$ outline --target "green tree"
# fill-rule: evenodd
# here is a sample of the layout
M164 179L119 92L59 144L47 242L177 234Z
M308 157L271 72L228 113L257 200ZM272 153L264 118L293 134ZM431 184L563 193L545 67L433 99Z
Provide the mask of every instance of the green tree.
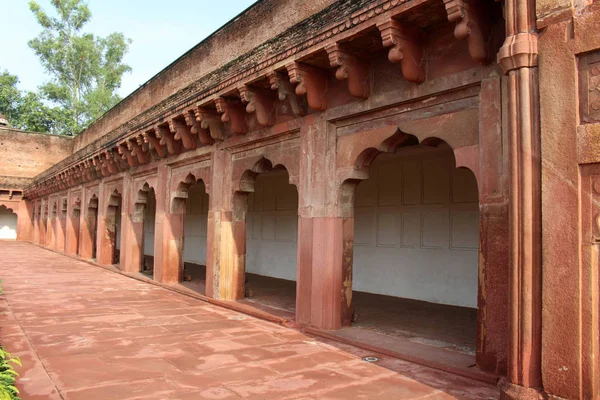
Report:
M19 119L20 106L22 101L22 97L21 93L17 87L18 77L14 75L9 74L7 70L0 72L0 111L9 121L13 121Z
M121 100L116 91L120 87L123 74L132 70L122 61L132 40L126 39L122 33L113 33L105 38L81 31L91 17L91 13L86 3L82 0L52 0L52 4L56 10L56 16L50 16L34 1L30 1L29 6L43 30L38 37L29 41L29 45L40 59L42 64L53 79L40 87L41 91L48 100L62 107L69 115L67 125L70 132L75 135Z
M18 81L18 77L9 73L8 71L0 71L0 112L5 115L12 127L20 129L38 132L45 132L57 134L61 134L68 131L66 124L67 116L63 109L47 106L38 94L31 92L22 92L17 87Z

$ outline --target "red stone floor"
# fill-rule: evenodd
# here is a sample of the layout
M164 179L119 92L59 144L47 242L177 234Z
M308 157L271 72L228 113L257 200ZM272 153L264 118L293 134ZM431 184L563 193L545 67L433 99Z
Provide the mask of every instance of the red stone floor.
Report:
M490 399L499 397L497 388L432 369L331 341L319 340L294 330L260 320L72 259L27 243L0 241L0 277L3 281L3 294L0 299L0 341L7 350L20 357L23 363L18 383L23 399L120 399L304 399ZM376 363L366 363L361 358L370 355L381 357Z

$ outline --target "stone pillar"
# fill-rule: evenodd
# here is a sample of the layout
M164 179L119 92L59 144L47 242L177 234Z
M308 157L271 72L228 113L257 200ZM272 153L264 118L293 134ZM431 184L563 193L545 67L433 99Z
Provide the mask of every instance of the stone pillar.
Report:
M118 200L113 197L111 193L106 193L106 186L101 182L99 189L98 221L97 234L97 263L104 265L113 265L116 248L116 225L118 204Z
M78 254L79 234L80 221L81 205L76 206L72 197L72 193L69 193L68 198L67 213L66 230L65 237L66 235L65 251L67 254L76 255Z
M220 299L227 298L221 295L221 271L230 266L230 251L232 251L231 240L223 244L223 239L225 226L230 227L230 224L223 222L224 215L226 220L231 218L231 213L226 213L224 201L225 199L224 193L231 191L231 179L227 180L223 179L223 176L231 176L230 165L230 156L228 152L216 148L212 154L211 179L211 189L209 195L209 205L207 225L206 288L206 296ZM222 260L224 260L225 268L222 267ZM225 295L231 292L227 291Z
M80 235L79 254L81 258L90 259L94 257L93 250L96 240L98 213L98 206L97 202L94 204L90 204L91 200L84 191L82 194L82 205L83 209L81 214L80 225L81 226Z
M59 199L59 204L57 213L56 224L56 236L55 241L56 245L56 249L60 251L65 251L66 237L66 221L67 217L66 213L62 210L62 199Z
M238 300L244 297L246 239L246 202L248 193L234 193L232 177L231 154L225 150L218 149L213 153L212 166L211 190L209 200L209 211L207 227L207 259L206 282L206 296L224 300Z
M316 117L309 117L301 132L301 154L311 154L311 157L301 157L299 175L299 221L296 317L298 323L328 330L337 329L350 323L352 311L352 278L354 222L351 203L340 201L338 182L329 177L336 177L335 151L329 151L336 148L336 135L334 130L329 131L329 123Z
M163 269L162 274L162 282L169 283L177 283L182 280L183 268L184 223L184 212L171 212L168 209L164 214L163 225L164 223L163 241L162 245L163 253L162 265Z
M46 245L47 241L47 212L48 204L46 200L42 199L41 201L41 205L39 219L39 245Z
M165 231L170 228L169 222L165 223L165 216L167 213L168 202L167 197L170 178L170 168L164 164L158 166L157 175L157 186L155 190L156 200L155 228L154 247L154 280L165 283L173 283L172 266L164 264L169 253L169 248L172 244L169 232Z
M142 209L142 217L136 212L138 204L136 204L137 194L133 192L133 182L131 176L125 172L123 180L123 189L121 209L121 226L120 249L120 268L124 271L131 273L139 272L142 260L140 256L140 252L143 248L142 238L143 232L143 206Z
M39 213L38 202L37 201L33 204L34 210L33 214L33 218L32 225L33 223L32 237L32 241L35 243L40 243L39 230L39 225L40 217Z
M507 96L509 159L510 176L509 215L510 259L509 280L509 341L507 382L502 385L502 397L507 399L518 398L537 398L542 385L541 374L541 196L539 106L537 56L537 37L535 32L535 4L533 0L508 0L505 4L507 38L498 55L498 61L507 75L508 91Z

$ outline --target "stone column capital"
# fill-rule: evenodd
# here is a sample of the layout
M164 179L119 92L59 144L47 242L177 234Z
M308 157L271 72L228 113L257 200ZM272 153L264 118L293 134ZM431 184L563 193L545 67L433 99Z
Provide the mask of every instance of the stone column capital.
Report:
M497 61L507 75L512 70L529 67L536 67L538 62L538 41L537 34L533 33L519 33L507 37L497 56Z

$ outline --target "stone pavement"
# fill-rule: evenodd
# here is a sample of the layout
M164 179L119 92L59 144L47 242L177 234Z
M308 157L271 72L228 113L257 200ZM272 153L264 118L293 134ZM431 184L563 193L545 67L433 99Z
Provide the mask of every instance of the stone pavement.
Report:
M24 399L108 400L113 399L295 399L299 400L354 399L490 399L499 397L496 388L407 362L380 355L377 363L362 362L362 357L375 354L350 346L316 339L293 330L260 320L72 259L27 243L0 241L0 272L4 293L0 302L0 341L8 351L20 357L23 363L18 384Z

